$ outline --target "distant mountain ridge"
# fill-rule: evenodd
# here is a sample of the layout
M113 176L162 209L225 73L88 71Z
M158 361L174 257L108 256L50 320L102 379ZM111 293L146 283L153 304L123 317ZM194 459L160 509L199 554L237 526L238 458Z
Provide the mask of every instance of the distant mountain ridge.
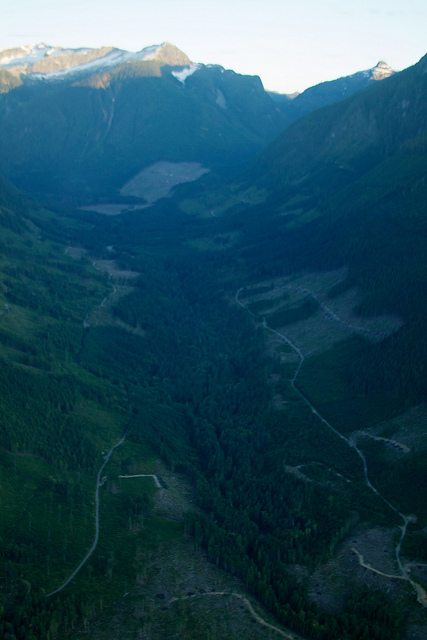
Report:
M80 205L95 203L99 198L116 199L125 183L156 162L200 162L212 176L236 173L249 163L253 157L293 122L310 111L342 99L392 73L390 67L382 62L372 69L312 87L294 99L280 102L265 90L259 77L239 75L218 65L206 65L192 62L185 53L168 42L146 47L135 53L112 47L68 49L43 43L0 51L0 171L20 188L39 197Z
M0 51L0 65L16 77L20 77L22 81L34 80L55 81L72 77L75 79L85 77L110 70L122 64L133 61L156 61L164 65L179 66L191 65L190 59L174 45L166 42L161 44L149 46L135 53L113 47L67 49L48 45L44 43Z
M372 83L363 90L356 92L349 99L335 102L319 111L310 113L305 119L295 123L284 132L259 157L250 179L254 178L259 183L269 183L281 188L296 181L310 182L312 186L314 177L328 171L332 175L347 176L352 181L395 153L410 141L419 137L421 132L425 132L427 125L427 113L425 107L425 95L426 89L425 74L427 56L424 56L417 64L379 83Z
M379 61L376 66L368 70L362 71L330 81L326 81L308 88L304 92L295 94L279 94L272 92L269 93L273 100L279 104L290 120L294 121L306 114L317 109L334 103L344 99L369 86L375 82L380 81L396 73L385 61Z

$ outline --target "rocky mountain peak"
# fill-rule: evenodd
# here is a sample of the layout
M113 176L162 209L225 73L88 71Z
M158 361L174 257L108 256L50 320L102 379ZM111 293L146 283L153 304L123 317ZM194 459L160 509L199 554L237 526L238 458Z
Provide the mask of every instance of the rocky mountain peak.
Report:
M175 66L183 66L192 65L191 61L188 56L175 46L167 42L163 42L157 49L152 58L166 65Z
M372 79L377 80L382 80L394 74L394 70L384 61L379 61L376 66L372 70Z

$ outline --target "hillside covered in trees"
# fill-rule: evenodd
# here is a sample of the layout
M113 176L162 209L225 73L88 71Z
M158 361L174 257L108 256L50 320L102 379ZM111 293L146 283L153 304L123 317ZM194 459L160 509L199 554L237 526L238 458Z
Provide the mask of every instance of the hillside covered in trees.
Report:
M426 208L425 58L417 66L295 123L236 180L209 191L201 185L186 185L148 209L110 217L97 212L47 207L22 195L5 180L0 185L1 262L0 267L0 489L2 517L0 523L0 628L3 638L25 640L96 634L98 621L111 621L124 598L131 594L142 637L212 638L209 615L201 626L192 607L221 590L213 585L184 592L179 588L183 568L162 567L165 549L205 554L219 576L228 571L239 589L272 614L271 625L292 637L345 640L421 637L426 627L426 538L425 387L423 374L426 358L425 286ZM157 619L166 619L178 607L174 625L158 631ZM171 571L150 594L147 585L165 570ZM230 627L214 637L233 637ZM188 495L176 486L185 479Z

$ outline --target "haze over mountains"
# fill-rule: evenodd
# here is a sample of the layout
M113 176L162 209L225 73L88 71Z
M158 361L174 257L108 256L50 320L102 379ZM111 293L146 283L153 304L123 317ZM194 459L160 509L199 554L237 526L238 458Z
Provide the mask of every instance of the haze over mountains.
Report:
M195 640L268 640L272 634L319 640L423 640L427 632L427 465L425 364L427 360L427 55L409 69L395 74L383 61L370 70L313 87L291 100L266 93L258 77L238 75L217 65L196 64L166 42L134 54L113 48L68 50L42 44L0 52L0 170L0 285L0 636L10 640L88 636L92 640L188 638Z

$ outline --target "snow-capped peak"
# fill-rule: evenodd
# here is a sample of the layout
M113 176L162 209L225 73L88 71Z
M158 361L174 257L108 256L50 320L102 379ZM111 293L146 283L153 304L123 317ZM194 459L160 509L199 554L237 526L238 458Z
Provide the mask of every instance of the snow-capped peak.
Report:
M0 66L7 68L18 66L31 66L45 57L59 50L62 51L60 47L53 47L44 43L40 43L4 50L0 52Z
M132 61L139 61L158 60L162 63L177 66L185 65L191 62L180 50L168 43L148 46L138 52L131 52L111 47L104 47L97 49L88 48L68 49L57 47L53 47L44 43L0 51L0 65L7 69L15 75L23 74L35 80L54 81L65 79L76 79L107 71L121 64Z
M376 66L370 69L362 71L357 72L347 77L356 79L362 77L367 79L370 81L380 81L394 74L395 72L387 63L383 61L379 61Z
M375 80L382 80L394 74L395 73L391 67L387 63L383 61L379 61L377 65L372 69L372 78Z

